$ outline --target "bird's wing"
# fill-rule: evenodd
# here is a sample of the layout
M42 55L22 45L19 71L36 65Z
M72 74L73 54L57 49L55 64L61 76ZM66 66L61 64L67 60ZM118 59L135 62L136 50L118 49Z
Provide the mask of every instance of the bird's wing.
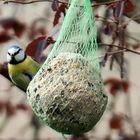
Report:
M27 73L31 75L32 77L37 73L40 68L40 64L35 61L31 58L30 57L29 65L27 69L26 68L25 73Z
M39 69L40 67L39 63L38 63L31 58L29 57L28 56L29 60L28 58L29 62L28 60L28 65L25 70L21 73L17 75L19 76L15 76L17 77L13 79L15 79L15 83L19 83L17 86L22 89L26 91L27 88L30 82Z
M33 65L35 69L35 74L40 68L40 64L38 62L34 61L33 64Z
M27 88L31 80L30 78L32 77L30 77L26 74L22 73L17 75L15 75L13 80L12 78L12 81L20 88L25 91L26 91Z

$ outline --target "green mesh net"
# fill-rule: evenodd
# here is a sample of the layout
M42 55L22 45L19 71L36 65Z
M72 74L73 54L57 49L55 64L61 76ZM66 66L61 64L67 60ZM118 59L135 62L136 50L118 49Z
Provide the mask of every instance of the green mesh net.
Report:
M97 55L97 49L96 34L95 23L94 18L92 14L92 10L90 0L72 0L69 7L57 40L53 47L53 48L47 59L43 65L30 83L27 90L27 94L28 100L32 108L36 115L48 125L54 129L64 134L80 134L89 131L98 121L101 117L105 109L107 102L107 97L104 93L103 83L100 72L99 61Z
M98 71L99 69L99 62L97 58L97 51L96 32L95 23L92 11L90 0L73 0L70 2L70 6L68 10L64 21L58 38L46 62L45 61L45 65L47 65L48 61L52 60L55 57L60 53L65 52L75 53L79 53L87 59Z

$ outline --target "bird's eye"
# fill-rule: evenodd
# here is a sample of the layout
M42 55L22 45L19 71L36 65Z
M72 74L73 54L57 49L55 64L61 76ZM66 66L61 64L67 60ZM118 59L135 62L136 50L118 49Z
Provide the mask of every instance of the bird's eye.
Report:
M10 55L9 51L8 54Z
M16 55L23 49L19 49L18 51L13 54Z

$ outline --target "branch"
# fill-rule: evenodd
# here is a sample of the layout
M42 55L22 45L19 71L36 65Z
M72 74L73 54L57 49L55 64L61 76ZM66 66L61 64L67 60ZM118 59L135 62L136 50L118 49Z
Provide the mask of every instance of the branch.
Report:
M98 44L102 46L107 46L112 47L112 46L117 48L122 49L122 47L117 45L112 44L108 44L100 43ZM123 47L123 49L124 49L129 52L134 53L140 55L140 52L137 52L133 50Z
M120 50L109 52L107 52L107 55L111 55L120 53L128 51L125 49L121 50Z
M9 0L3 0L4 2L4 4L12 3L21 4L30 4L40 2L52 2L52 0L39 0L27 1L23 1ZM59 3L68 4L68 3L60 1L58 1Z
M92 7L93 7L104 5L108 5L106 6L113 4L120 3L118 2L127 1L125 0L116 0L114 1L115 0L107 2L102 2L95 4L92 5Z
M1 0L4 1L4 4L12 3L21 4L30 4L40 2L52 2L52 0L38 0L28 1L24 1L10 0ZM115 0L117 1L103 2L91 5L93 6L91 7L95 7L103 5L109 5L117 3L122 1L126 1L124 0ZM58 0L58 2L64 4L69 4L66 2L60 1Z

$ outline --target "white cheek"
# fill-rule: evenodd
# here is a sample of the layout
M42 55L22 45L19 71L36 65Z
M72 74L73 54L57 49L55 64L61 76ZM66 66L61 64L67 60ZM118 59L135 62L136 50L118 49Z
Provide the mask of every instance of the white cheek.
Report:
M11 57L8 53L7 55L7 62L10 62L11 61Z
M25 55L24 56L24 52L22 51L20 51L16 56L15 54L15 59L17 62L23 60Z

